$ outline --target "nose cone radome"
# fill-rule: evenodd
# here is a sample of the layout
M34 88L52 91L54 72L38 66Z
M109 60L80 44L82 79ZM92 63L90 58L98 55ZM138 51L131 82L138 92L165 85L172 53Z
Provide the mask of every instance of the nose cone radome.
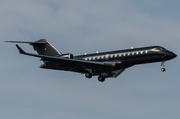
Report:
M166 58L164 59L170 60L178 56L174 53L170 51L169 51L167 52L166 53L166 57L165 55Z
M170 56L171 60L172 59L176 57L178 56L174 53L172 51L169 56Z
M173 58L177 57L177 56L174 52L173 54Z

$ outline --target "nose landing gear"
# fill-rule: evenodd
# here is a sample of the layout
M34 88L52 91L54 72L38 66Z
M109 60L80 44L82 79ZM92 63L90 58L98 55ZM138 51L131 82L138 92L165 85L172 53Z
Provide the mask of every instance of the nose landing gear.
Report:
M165 64L165 62L164 60L161 64L162 68L161 69L162 72L165 72L166 69L164 68Z
M161 68L161 71L164 72L165 72L166 69L165 68Z

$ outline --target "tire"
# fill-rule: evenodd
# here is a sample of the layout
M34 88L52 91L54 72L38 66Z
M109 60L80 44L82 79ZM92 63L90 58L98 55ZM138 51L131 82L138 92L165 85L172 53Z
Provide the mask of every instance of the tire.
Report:
M162 72L166 72L164 71L167 69L163 68L161 70Z
M100 82L104 82L105 81L105 77L101 76L99 76L98 79Z
M92 74L91 73L87 73L85 74L86 78L92 78Z

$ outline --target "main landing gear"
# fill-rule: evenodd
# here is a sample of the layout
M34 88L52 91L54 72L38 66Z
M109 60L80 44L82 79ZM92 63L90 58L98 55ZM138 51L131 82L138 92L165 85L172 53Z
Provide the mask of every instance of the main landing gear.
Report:
M99 75L98 79L100 82L104 82L106 77L105 76ZM88 79L92 78L93 74L88 72L89 73L85 73L86 78L90 78Z
M165 62L164 60L161 64L162 68L161 69L162 72L165 72L166 69L164 68L165 64Z
M89 72L85 73L86 78L92 78L93 74L92 71L94 70L90 69L88 69L86 70Z
M105 77L100 75L98 78L98 79L100 82L104 82L105 81Z
M92 78L92 73L89 73L89 72L84 75L88 78Z
M93 74L93 70L91 69L87 69L87 72L85 73L85 77L90 79L91 77L92 79ZM100 82L104 82L106 77L106 74L102 73L101 73L98 78L98 79Z

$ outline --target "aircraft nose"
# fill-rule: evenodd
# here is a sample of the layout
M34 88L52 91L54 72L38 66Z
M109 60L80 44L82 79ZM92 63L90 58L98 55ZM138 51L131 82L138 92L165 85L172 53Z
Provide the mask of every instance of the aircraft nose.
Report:
M170 54L172 58L178 57L177 56L175 53L171 52Z
M174 58L178 56L174 53L172 54Z
M170 51L169 51L165 53L167 54L166 55L167 59L172 59L178 56L174 53Z

